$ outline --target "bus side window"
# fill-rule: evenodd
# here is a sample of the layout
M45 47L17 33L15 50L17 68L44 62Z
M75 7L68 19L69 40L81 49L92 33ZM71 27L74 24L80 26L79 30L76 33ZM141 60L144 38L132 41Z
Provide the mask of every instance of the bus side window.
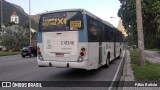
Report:
M109 42L109 31L107 29L105 32L105 41L108 42Z
M111 33L112 33L110 29L107 27L105 31L105 41L107 42L111 42L112 41L112 37Z
M88 41L91 42L97 42L98 41L98 37L97 24L94 19L88 16L87 20L88 24L87 22L88 30Z

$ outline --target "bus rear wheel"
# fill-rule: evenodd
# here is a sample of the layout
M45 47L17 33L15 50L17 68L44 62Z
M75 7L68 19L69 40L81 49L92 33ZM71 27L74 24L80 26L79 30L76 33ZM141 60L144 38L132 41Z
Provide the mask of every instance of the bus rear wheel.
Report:
M118 58L119 60L121 57L122 52L121 49L120 50Z
M103 66L106 68L110 67L109 66L110 60L110 56L108 55L106 59L106 64Z

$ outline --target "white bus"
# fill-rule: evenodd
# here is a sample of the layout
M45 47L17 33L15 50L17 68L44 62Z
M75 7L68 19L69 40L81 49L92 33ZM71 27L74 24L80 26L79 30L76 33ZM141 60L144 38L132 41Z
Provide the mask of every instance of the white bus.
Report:
M87 11L83 9L72 9L68 10L61 10L50 12L45 13L40 16L39 24L39 28L37 38L38 42L37 44L38 48L37 53L37 60L39 67L56 67L73 68L77 68L89 70L93 69L97 69L102 66L108 67L110 61L120 56L122 49L122 40L123 36L121 32L117 30L114 26L107 22L101 19Z

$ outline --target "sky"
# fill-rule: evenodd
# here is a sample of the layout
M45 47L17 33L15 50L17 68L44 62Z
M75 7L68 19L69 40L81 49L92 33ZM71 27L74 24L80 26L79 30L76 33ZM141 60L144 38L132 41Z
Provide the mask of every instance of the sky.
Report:
M81 8L82 8L92 13L102 19L107 21L112 24L116 27L118 26L118 22L120 18L118 18L117 14L121 4L120 4L119 0L30 0L31 10L31 15L36 15L34 14L42 13L47 11L51 11L63 9ZM22 7L26 13L29 13L29 0L6 0L6 1L13 3ZM115 17L116 18L111 18L111 17Z

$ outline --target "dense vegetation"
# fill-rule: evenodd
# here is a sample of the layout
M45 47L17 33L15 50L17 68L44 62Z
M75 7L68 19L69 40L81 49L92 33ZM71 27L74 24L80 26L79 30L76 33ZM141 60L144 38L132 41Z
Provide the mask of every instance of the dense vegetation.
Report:
M160 30L160 16L159 18L160 10L160 0L141 0L142 2L142 10L143 24L144 34L144 38L145 48L149 48L147 49L154 48L160 48ZM129 36L131 40L129 40L129 44L131 45L133 44L137 44L137 31L136 14L136 0L120 0L120 1L122 4L119 10L118 15L120 17L121 17L123 24L125 28L129 34Z
M11 25L13 26L10 26L6 28L5 27L5 32L3 35L2 33L0 45L5 46L5 47L7 50L8 51L18 51L22 49L22 47L30 45L29 44L29 28L25 27L25 28L21 26L15 25Z

